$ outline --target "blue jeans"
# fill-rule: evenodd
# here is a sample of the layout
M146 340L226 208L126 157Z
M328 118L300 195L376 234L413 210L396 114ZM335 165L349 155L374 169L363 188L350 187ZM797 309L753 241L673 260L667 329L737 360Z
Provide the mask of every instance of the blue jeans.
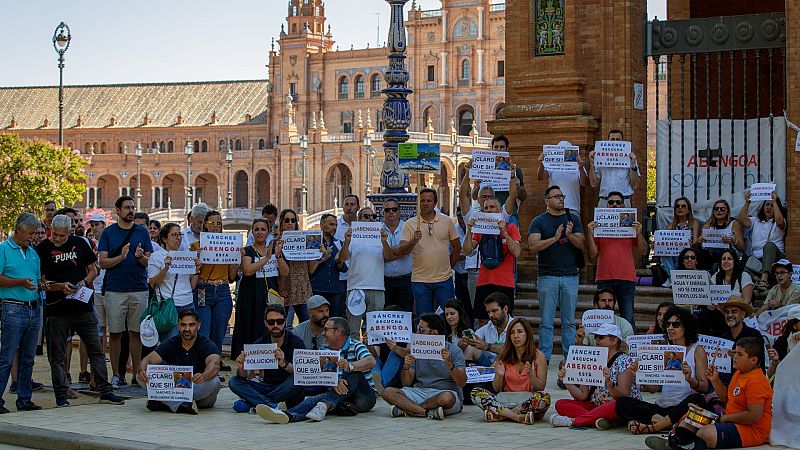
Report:
M329 406L329 411L334 408L341 402L346 400L353 404L358 412L366 412L372 409L376 403L376 393L370 386L362 372L350 372L343 374L342 378L347 382L348 390L346 394L342 395L335 392L334 388L328 388L326 392L315 396L305 398L301 403L294 407L287 410L291 422L306 421L306 414L312 410L319 402L326 402Z
M200 317L201 325L199 334L206 336L217 345L219 351L222 352L222 346L228 327L232 311L232 299L230 289L228 284L224 283L218 286L212 284L208 284L197 287L205 289L205 306L199 306L197 290L194 291L194 307Z
M159 343L163 343L173 337L178 336L179 332L176 324L173 328L165 332L159 332ZM180 314L184 310L194 309L194 304L190 304L183 306L176 306L177 313ZM204 328L203 327L203 323L201 318L201 325L200 329Z
M579 276L553 276L539 275L537 281L537 287L541 318L540 337L539 347L549 362L553 348L553 335L556 307L561 310L561 326L563 355L567 355L570 346L575 344L575 314L579 284Z
M395 380L399 381L400 368L402 367L404 359L394 352L390 352L385 362L381 362L380 359L376 358L376 367L372 370L379 370L381 375L381 382L384 387L402 387L402 384L392 384Z
M2 395L6 387L15 355L19 352L19 358L17 374L17 404L26 401L30 401L32 394L32 371L41 324L41 306L33 307L7 302L2 302L2 332L0 344L0 406L4 406Z
M661 259L661 264L665 271L667 272L668 276L671 276L671 272L676 269L678 261L678 256L662 256Z
M427 313L433 313L438 306L443 309L447 301L455 297L455 289L453 279L449 279L439 282L432 283L412 282L412 288L415 304L415 312L417 317Z
M301 323L309 319L308 309L306 304L299 305L295 305L286 307L287 313L287 327L293 324L295 314L297 315L299 323Z
M636 285L633 281L619 280L601 280L597 282L597 290L606 288L610 289L614 292L620 312L620 316L628 321L631 325L635 335L636 329L634 314L634 305Z
M304 398L304 390L302 386L295 386L293 376L289 376L282 384L272 384L260 382L252 379L243 378L237 375L230 378L229 383L230 390L241 398L249 405L253 407L259 404L265 404L272 406L285 401L290 408L300 403Z

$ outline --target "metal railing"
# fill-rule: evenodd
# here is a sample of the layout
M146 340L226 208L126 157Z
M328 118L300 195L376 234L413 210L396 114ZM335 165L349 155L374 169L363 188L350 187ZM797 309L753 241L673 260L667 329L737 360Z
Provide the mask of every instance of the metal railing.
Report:
M423 18L428 18L441 17L442 15L442 11L441 9L439 10L428 10L422 11L420 17Z
M354 137L354 133L334 133L332 134L328 134L322 138L322 142L353 142L355 141Z
M490 5L489 10L490 14L492 12L504 12L506 9L506 4L504 3L497 3L499 4L494 4Z

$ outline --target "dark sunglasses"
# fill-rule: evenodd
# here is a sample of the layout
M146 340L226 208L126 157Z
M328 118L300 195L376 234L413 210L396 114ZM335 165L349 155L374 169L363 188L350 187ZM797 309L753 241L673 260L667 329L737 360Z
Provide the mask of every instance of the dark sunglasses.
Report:
M362 217L369 220L376 220L378 217L378 215L376 214L363 214Z
M688 208L688 205L684 204L676 204L674 207L674 209L683 209Z
M682 322L678 321L669 321L665 323L665 328L670 328L677 329L681 327L682 327Z
M722 207L714 207L713 210L716 211L722 212L727 211L728 208L724 206L720 206Z
M283 221L283 223L297 223L297 219L295 218L284 218Z
M685 260L695 260L698 258L694 255L686 255L682 258Z
M608 200L607 203L609 205L623 205L625 201L621 200Z
M395 212L399 211L399 208L397 207L387 207L389 208L384 208L384 212Z
M286 321L285 319L270 319L266 320L267 325L271 326L278 325L284 325Z

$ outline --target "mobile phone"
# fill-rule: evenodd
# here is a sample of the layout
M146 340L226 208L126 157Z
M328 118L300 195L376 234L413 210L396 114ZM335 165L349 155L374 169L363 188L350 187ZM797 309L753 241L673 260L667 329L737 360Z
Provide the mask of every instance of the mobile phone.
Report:
M80 287L76 285L71 283L68 283L68 286L69 288L74 290L79 288Z
M469 329L467 329L463 331L463 337L468 338L466 339L471 339L474 337L474 333L473 330Z

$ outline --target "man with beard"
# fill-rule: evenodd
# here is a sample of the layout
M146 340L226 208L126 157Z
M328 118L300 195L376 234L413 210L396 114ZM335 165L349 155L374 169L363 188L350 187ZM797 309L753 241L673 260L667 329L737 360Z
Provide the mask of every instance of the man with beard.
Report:
M607 310L614 312L616 304L616 297L614 291L609 288L602 288L594 293L593 304L595 309ZM626 340L628 336L635 334L632 325L626 319L615 314L614 317L614 324L621 330L622 336L622 340ZM587 337L582 326L576 332L576 342L580 343L583 345L595 346L595 335L591 332Z
M138 374L138 379L146 385L148 381L147 370L148 365L169 365L192 366L193 402L167 401L158 401L148 400L146 406L149 411L170 411L177 413L198 414L198 408L210 408L214 406L221 386L218 376L221 358L216 344L207 337L197 334L201 325L199 315L192 308L179 312L178 327L180 334L169 339L160 345L142 360Z
M763 337L760 331L745 324L743 320L753 314L753 307L741 297L735 296L731 296L726 302L718 305L725 318L728 331L721 335L720 338L729 340L734 342L732 353L736 348L736 342L742 338L751 337L756 338L763 342ZM727 386L733 375L732 373L720 373L719 375L722 383ZM713 352L713 349L708 350Z
M292 363L295 349L305 349L303 341L297 336L292 333L286 333L286 312L282 305L270 304L266 306L265 317L265 324L268 331L253 344L278 344L274 354L278 364L278 369L250 370L245 370L244 363L246 352L242 352L236 359L238 373L229 380L229 389L241 398L233 403L233 409L238 412L249 412L258 405L263 404L277 409L279 402L284 402L291 407L300 403L304 398L304 387L294 385L293 373L294 369ZM261 381L253 379L259 371Z
M329 317L330 304L326 298L320 295L313 295L308 300L307 305L310 318L292 329L293 334L301 339L304 344L303 348L317 350L322 348L327 344L324 332L324 326Z
M509 307L509 298L503 293L498 291L488 295L485 299L484 303L489 319L489 323L480 328L470 337L463 337L459 346L463 345L466 349L468 345L481 352L477 355L464 355L475 361L482 366L491 366L494 362L500 352L502 352L506 339L507 328L509 324L513 319L508 313Z
M141 343L139 337L140 319L148 304L148 284L147 267L149 257L153 250L147 229L133 223L135 208L133 199L127 195L117 198L115 205L119 221L104 229L98 245L100 268L107 269L103 280L104 306L110 339L110 354L113 373L112 383L115 387L125 385L125 373L118 373L121 337L127 328L130 338L130 353L133 365L134 373L138 373L138 365L141 358Z
M200 240L200 233L202 232L206 214L211 210L205 203L201 202L193 206L187 219L188 224L187 228L182 231L183 235L180 247L180 251L189 251L191 244Z
M51 223L53 218L56 214L57 209L55 201L49 200L44 203L44 207L45 215L43 222L46 232L46 237L49 237L51 232Z

